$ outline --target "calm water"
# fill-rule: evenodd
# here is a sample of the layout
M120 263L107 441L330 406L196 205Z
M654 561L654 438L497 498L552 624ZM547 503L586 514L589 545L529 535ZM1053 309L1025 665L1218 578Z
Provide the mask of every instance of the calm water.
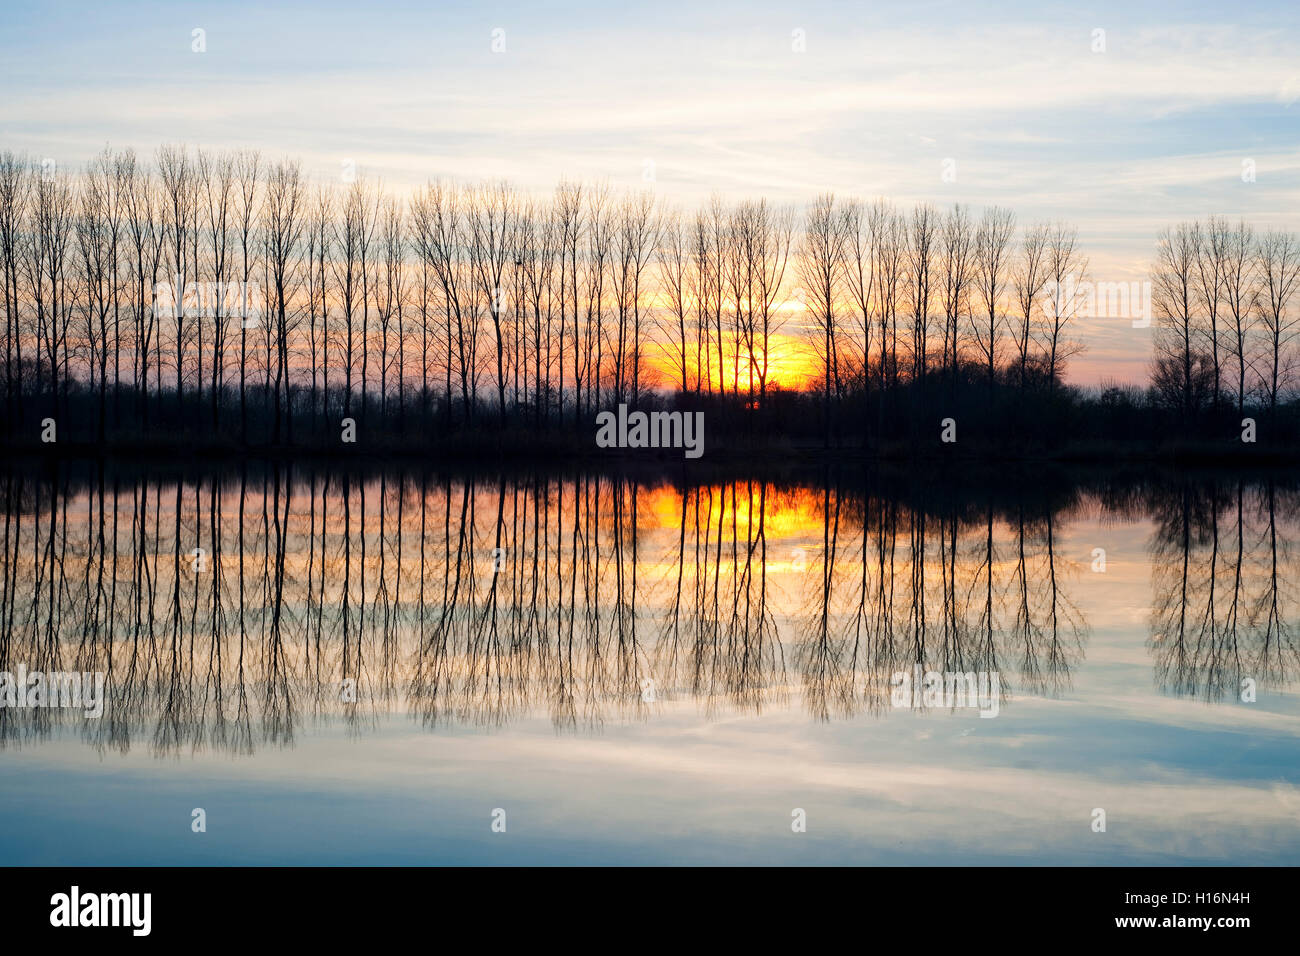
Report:
M71 709L4 707L0 718L0 864L345 863L1296 863L1300 849L1298 486L1288 479L996 480L981 492L917 481L827 474L806 482L746 480L697 485L584 474L446 475L255 465L195 479L89 467L0 475L5 512L0 670L103 672L106 702L98 720ZM985 699L899 702L895 675L930 671L988 676ZM206 813L206 833L191 829L195 807Z

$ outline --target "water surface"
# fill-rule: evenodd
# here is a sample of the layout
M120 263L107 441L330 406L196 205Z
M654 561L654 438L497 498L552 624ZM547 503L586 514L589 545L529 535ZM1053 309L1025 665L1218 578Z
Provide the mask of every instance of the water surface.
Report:
M95 464L0 476L4 531L1 670L103 672L107 702L99 720L69 709L0 709L0 864L333 863L1294 863L1300 850L1297 719L1297 484L1280 477L1096 477L1075 482L1026 476L970 487L834 471L798 480L713 480L554 472L462 475L254 463L209 474L172 475ZM898 705L895 675L930 672L998 676L994 706ZM193 809L205 810L206 832L192 831Z

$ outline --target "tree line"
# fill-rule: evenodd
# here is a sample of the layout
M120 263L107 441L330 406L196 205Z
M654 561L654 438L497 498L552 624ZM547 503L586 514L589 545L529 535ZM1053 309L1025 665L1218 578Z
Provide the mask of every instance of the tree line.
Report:
M717 198L694 212L670 208L651 195L563 181L549 198L528 196L507 183L431 183L403 200L361 177L340 185L311 184L296 161L268 162L255 152L212 152L168 145L147 162L131 150L104 151L74 176L7 151L0 158L0 267L4 285L6 421L11 435L36 412L91 422L100 441L112 430L184 429L251 437L282 442L303 426L348 417L405 428L409 416L446 427L583 424L601 407L672 393L761 408L776 383L773 359L800 365L803 390L821 393L827 418L851 397L979 367L990 382L1010 368L1022 389L1032 381L1055 382L1077 346L1065 338L1071 304L1041 302L1047 282L1087 268L1069 226L1034 224L1017 237L1011 212L994 208L977 219L963 206L942 214L926 203L906 212L889 203L819 197L805 213L760 199L728 204Z
M506 182L432 182L402 197L361 175L348 182L312 183L295 161L165 144L150 158L107 148L75 175L9 152L0 154L0 259L5 317L4 420L9 439L32 440L49 421L85 440L194 437L240 444L337 443L345 418L364 436L459 436L506 431L585 436L596 413L622 403L708 408L711 428L841 443L912 439L956 408L989 435L1052 435L1099 400L1065 384L1069 361L1083 349L1073 333L1087 306L1088 263L1074 226L1061 222L1018 223L1008 208L911 206L823 195L802 209L758 199L675 209L650 193L565 181L547 196L530 195ZM1214 221L1181 225L1161 235L1151 281L1160 322L1149 390L1126 401L1193 411L1263 400L1272 411L1291 398L1297 246L1293 237Z

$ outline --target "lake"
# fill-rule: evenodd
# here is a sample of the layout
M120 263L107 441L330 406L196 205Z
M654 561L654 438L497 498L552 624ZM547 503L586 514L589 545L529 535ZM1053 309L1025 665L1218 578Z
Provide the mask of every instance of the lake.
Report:
M145 864L1286 864L1300 853L1299 483L1289 474L996 470L977 479L848 468L748 475L517 470L505 473L256 461L219 468L79 462L0 472L4 532L1 667L13 692L0 710L0 864ZM73 674L102 680L101 711L24 698L16 674Z

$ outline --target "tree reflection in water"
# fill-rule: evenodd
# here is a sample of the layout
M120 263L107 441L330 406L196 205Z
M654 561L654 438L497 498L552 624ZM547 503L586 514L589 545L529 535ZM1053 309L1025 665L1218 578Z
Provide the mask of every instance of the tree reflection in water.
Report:
M292 744L299 727L329 717L361 732L389 711L407 711L426 724L496 725L545 712L558 728L591 729L610 719L645 719L674 702L693 702L707 715L797 704L821 721L887 710L891 676L897 671L999 672L1003 694L1062 694L1084 653L1088 627L1069 596L1073 564L1057 553L1060 526L1089 511L1154 520L1150 651L1158 685L1167 692L1223 699L1248 675L1264 687L1295 680L1295 488L1281 484L1186 480L979 493L895 485L860 474L796 483L751 479L688 485L609 474L541 472L469 478L418 472L362 474L306 465L252 463L234 472L186 480L107 469L50 477L11 472L0 478L5 505L0 669L104 671L109 699L103 719L84 721L59 710L0 708L0 739L10 746L47 736L66 723L97 748L127 751L146 735L159 756L205 748L249 754L258 746Z

